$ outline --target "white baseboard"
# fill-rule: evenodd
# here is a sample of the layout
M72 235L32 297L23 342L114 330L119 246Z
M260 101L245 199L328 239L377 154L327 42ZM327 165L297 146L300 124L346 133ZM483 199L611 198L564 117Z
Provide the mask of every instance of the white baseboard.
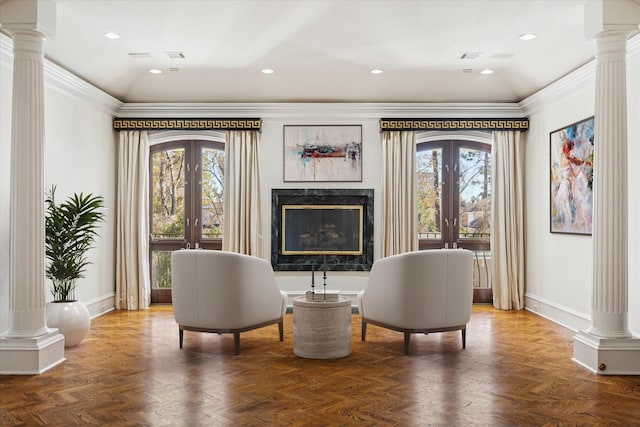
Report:
M567 328L575 332L589 328L591 324L591 318L589 316L553 302L530 294L525 294L525 309L534 313L551 321Z
M115 293L111 293L85 302L85 304L89 310L90 316L92 319L103 315L115 309Z

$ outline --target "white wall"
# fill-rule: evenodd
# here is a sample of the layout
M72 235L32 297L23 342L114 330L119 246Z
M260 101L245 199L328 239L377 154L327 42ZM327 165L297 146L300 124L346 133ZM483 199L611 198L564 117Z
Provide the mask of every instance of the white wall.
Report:
M380 238L380 175L381 155L378 118L383 117L421 117L516 116L522 111L518 105L417 105L413 104L365 105L316 104L282 105L227 104L207 106L183 106L176 111L184 116L263 117L261 154L264 231L270 230L271 188L373 188L375 196L374 257L379 258ZM592 237L549 233L549 132L594 114L594 65L590 63L523 101L521 106L530 118L531 128L527 135L525 191L526 209L526 307L575 330L589 326L592 279ZM90 255L93 263L78 290L78 298L89 304L93 315L113 308L114 276L115 142L110 119L117 110L123 117L173 115L170 105L122 105L114 99L50 64L46 64L45 113L46 158L45 185L57 184L59 197L81 191L102 194L107 201L107 222L103 225L98 246ZM355 183L283 183L282 134L284 124L361 124L363 128L363 181ZM637 36L631 43L628 64L629 140L629 324L633 332L640 333L640 262L640 224L635 220L640 214L640 170L632 160L640 157L640 40ZM0 181L0 332L8 328L9 184L11 62L8 57L7 39L0 35ZM329 272L328 286L352 296L365 285L368 272ZM281 288L295 295L309 289L309 273L277 272L277 279ZM270 239L267 231L264 243L265 258L270 256Z
M550 234L550 133L567 125L594 115L595 89L595 63L590 63L536 94L521 103L531 120L526 145L526 173L525 177L526 221L526 308L575 330L583 329L590 326L592 281L592 236ZM629 171L629 326L632 332L640 333L640 267L637 261L640 254L639 227L636 219L640 213L639 181L640 171L633 161L640 155L638 118L640 111L640 96L639 84L640 66L638 58L640 40L636 37L630 44L628 64ZM595 140L595 144L606 143Z
M262 126L260 150L261 156L261 188L264 238L263 257L271 262L271 193L273 189L300 188L353 188L374 190L374 259L380 258L381 238L381 178L382 156L379 121L380 117L393 117L400 110L403 117L433 117L438 115L466 117L490 113L505 116L516 117L520 108L512 104L485 105L451 105L443 110L443 105L419 106L375 104L305 104L185 105L129 104L123 108L123 116L136 117L159 116L158 110L162 109L162 116L196 116L206 110L207 116L232 117L236 108L246 117L262 117ZM363 176L361 182L283 182L283 129L284 125L362 125L362 152ZM357 292L365 288L369 272L327 271L327 289L340 289L341 294L355 299ZM280 288L292 298L310 290L311 271L295 272L275 271L276 279ZM205 139L224 142L224 132L172 131L150 132L150 143L154 144L183 139ZM418 136L420 141L437 139L466 139L490 143L490 133L474 131L468 132L432 132L421 132Z
M379 235L381 224L380 220L381 192L381 146L378 120L374 118L355 118L326 109L320 116L310 119L293 116L268 119L263 119L262 134L260 151L261 155L263 230L265 230L264 247L264 256L270 260L271 246L271 190L286 188L365 188L374 190L374 258L379 258L381 241ZM317 183L303 182L283 182L283 125L326 125L338 125L344 124L355 125L362 125L362 154L363 176L362 182L321 182ZM334 272L328 271L327 289L340 289L342 294L352 297L365 286L369 272ZM301 294L310 289L311 276L309 272L275 272L280 289L286 290L290 296Z
M92 316L114 306L115 276L115 250L116 152L115 135L112 129L112 112L98 108L87 101L70 97L58 91L48 90L45 97L45 189L49 189L52 185L57 185L56 196L58 203L74 193L91 193L105 197L105 222L100 225L96 247L87 254L91 264L87 269L86 277L77 281L76 298L86 303Z
M11 161L10 157L11 119L12 87L12 73L11 69L12 57L10 53L10 48L4 36L0 35L0 334L8 328L9 280L9 251L10 206L9 202L10 188L10 167Z
M116 148L112 123L113 114L122 104L54 65L45 61L45 189L54 184L58 186L57 197L61 200L75 192L91 192L105 196L107 221L101 226L97 247L88 254L92 263L87 270L86 278L79 280L76 297L87 304L93 316L112 308L115 288L114 267L115 156ZM10 180L12 61L11 40L0 34L0 292L0 334L9 327L9 274ZM50 301L49 283L45 282L46 296Z
M628 223L629 233L629 324L631 330L640 335L640 169L638 161L640 157L640 37L636 36L630 44L627 73L628 131L628 157L629 179L629 219Z

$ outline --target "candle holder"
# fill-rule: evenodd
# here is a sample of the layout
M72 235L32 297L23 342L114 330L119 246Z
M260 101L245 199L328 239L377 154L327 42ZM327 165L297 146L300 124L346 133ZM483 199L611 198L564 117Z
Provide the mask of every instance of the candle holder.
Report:
M326 281L327 277L326 270L326 255L327 254L323 255L323 290L324 290L323 294L323 298L326 302Z
M311 273L312 271L311 280L311 290L312 294L314 294L315 288L315 271L314 264L312 264L312 268Z

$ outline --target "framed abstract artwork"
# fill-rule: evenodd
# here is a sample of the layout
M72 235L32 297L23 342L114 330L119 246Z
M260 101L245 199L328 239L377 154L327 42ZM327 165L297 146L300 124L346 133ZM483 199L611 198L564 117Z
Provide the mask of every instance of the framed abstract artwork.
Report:
M593 173L594 157L594 117L590 117L557 130L550 133L550 223L550 232L555 233L564 233L590 235L592 231Z
M362 125L284 125L283 137L284 141L284 182L326 182L330 181L347 182L362 182Z

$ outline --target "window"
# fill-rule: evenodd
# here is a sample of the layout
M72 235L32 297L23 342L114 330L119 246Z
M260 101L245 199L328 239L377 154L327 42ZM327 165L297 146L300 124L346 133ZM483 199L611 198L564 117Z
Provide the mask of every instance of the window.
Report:
M479 302L487 299L491 300L491 289L489 272L490 254L489 244L491 216L491 152L489 144L477 142L457 140L425 142L417 144L416 165L416 174L418 217L419 248L424 249L461 247L474 251L476 258L474 277L475 294L474 301Z
M178 141L152 146L150 152L150 221L150 238L149 243L152 293L151 297L152 303L164 303L171 302L171 281L170 260L171 252L181 248L191 248L222 249L222 232L224 224L223 201L224 169L224 144L208 141Z

